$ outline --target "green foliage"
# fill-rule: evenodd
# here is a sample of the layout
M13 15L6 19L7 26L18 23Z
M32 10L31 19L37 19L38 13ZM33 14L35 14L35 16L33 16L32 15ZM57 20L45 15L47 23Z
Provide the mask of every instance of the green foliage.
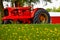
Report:
M50 8L45 9L49 12L51 12L52 9Z
M24 5L22 4L26 3L29 5L30 5L32 1L34 3L40 2L40 0L12 0L12 4L13 3L16 1L20 3L20 5ZM51 2L51 0L42 0L44 1Z
M2 25L4 24L1 25L0 23L0 40L60 40L60 25L56 25L58 24L55 25L49 24L10 24Z
M51 3L51 0L43 0L49 2Z
M58 8L53 7L53 8L54 9L50 8L45 9L49 12L60 12L60 7Z
M13 2L17 1L18 4L19 2L22 7L24 4L25 3L29 5L30 5L32 1L34 3L39 2L39 0L14 0L16 1L11 1Z

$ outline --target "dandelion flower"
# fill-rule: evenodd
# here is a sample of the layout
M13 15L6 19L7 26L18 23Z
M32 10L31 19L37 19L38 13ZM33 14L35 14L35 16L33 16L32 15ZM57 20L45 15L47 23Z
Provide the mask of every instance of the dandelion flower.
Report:
M45 28L45 30L48 30L48 28Z
M40 28L36 28L37 32L39 29Z
M28 38L25 39L28 40Z
M51 29L50 32L53 32Z
M10 31L10 29L7 30Z
M19 40L21 40L20 38Z
M57 28L55 28L55 31L57 31Z

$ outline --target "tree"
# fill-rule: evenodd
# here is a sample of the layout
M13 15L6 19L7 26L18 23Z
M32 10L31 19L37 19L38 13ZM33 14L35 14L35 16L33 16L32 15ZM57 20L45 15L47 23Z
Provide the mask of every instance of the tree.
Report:
M1 24L1 20L3 16L4 12L4 11L3 8L4 10L3 6L3 2L4 1L0 0L0 22Z
M31 5L31 2L36 3L41 1L39 0L12 0L13 3L14 1L16 5L20 5L23 6L25 2L26 3L28 3L26 4ZM42 1L51 2L51 0L50 0L44 0Z

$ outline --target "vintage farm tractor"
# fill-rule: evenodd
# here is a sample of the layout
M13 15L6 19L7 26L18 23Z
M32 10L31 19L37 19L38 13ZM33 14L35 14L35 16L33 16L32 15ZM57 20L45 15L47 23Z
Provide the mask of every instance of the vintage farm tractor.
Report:
M5 24L18 23L25 23L23 24L28 23L28 24L33 23L35 24L38 23L36 24L41 23L50 23L50 16L48 12L44 9L43 8L39 8L31 9L33 7L29 6L27 7L8 7L4 9L4 15L2 19L2 23Z

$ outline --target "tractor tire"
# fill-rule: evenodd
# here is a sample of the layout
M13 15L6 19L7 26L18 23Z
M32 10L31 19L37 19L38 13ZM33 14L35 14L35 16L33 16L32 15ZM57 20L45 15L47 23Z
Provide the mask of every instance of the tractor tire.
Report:
M13 23L12 20L6 20L2 21L2 24L12 24Z
M16 24L20 24L22 23L18 20L17 19Z
M46 10L42 9L38 9L34 16L33 21L34 24L40 24L45 23L43 24L47 23L50 23L50 16L48 12Z

